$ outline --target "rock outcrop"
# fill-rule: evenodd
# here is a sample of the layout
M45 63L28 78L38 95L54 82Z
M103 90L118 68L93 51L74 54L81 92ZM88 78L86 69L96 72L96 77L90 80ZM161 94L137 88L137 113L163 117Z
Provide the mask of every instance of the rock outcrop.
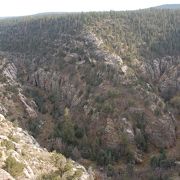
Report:
M5 180L15 180L9 173L2 169L0 169L0 179Z

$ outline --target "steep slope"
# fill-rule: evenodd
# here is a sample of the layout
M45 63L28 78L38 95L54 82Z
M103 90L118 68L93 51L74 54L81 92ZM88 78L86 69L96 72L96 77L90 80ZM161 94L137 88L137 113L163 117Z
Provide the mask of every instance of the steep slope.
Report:
M8 117L13 120L14 115L22 127L28 129L38 141L42 145L50 150L56 150L86 164L91 164L93 160L108 171L109 165L115 167L122 164L142 163L147 155L155 153L161 148L175 151L172 158L179 159L179 141L178 137L179 121L179 101L180 81L179 74L180 70L179 45L180 32L179 21L180 13L176 11L146 10L148 11L122 12L113 12L78 14L57 15L42 17L27 17L23 19L0 21L0 41L2 78L1 99L4 103L1 111L6 112ZM119 169L115 168L113 175L115 179L119 176ZM7 98L6 91L11 91L9 96L15 94L15 98ZM8 86L5 80L8 76L11 81ZM87 158L91 162L86 162Z
M76 179L93 179L93 175L88 174L84 167L78 164L70 159L67 159L62 155L55 152L50 153L45 149L40 147L36 140L24 130L17 125L20 124L25 128L28 121L28 119L34 122L38 115L37 106L33 100L29 99L22 94L23 89L21 84L17 82L17 69L14 64L10 62L1 54L1 63L0 67L1 73L0 110L0 130L0 169L0 175L0 179L51 179L55 178L58 179L69 179L67 178ZM6 120L2 114L8 117L12 122ZM6 173L9 172L10 174Z
M20 179L43 179L48 178L65 179L71 178L72 179L93 179L86 171L84 167L83 167L71 160L66 159L63 155L55 153L56 152L50 153L45 149L42 149L33 137L31 136L25 131L18 127L15 127L12 123L5 119L3 115L0 114L0 153L0 167L6 170L0 170L0 179L14 179L4 171L7 171L15 178Z

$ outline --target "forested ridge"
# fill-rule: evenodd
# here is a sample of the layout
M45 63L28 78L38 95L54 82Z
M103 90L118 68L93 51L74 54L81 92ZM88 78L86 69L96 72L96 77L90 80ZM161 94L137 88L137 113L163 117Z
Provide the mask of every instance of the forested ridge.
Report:
M176 54L178 55L180 47L179 43L180 35L180 12L177 10L159 10L149 9L149 10L117 12L113 11L107 12L97 12L53 15L37 16L31 16L19 18L1 20L0 26L1 36L0 41L1 41L0 45L2 50L12 50L18 52L28 52L41 48L43 52L48 47L48 43L50 43L58 37L63 35L65 33L71 35L80 33L86 29L90 30L102 38L108 48L120 55L128 56L132 56L152 57ZM121 52L123 48L125 52Z

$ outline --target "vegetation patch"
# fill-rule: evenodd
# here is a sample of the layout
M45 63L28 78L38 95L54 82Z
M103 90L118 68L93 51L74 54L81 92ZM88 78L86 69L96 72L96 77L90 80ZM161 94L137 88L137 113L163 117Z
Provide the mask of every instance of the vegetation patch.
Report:
M15 148L15 146L12 141L6 140L6 139L1 142L1 146L5 146L7 150L12 150L10 149L14 150Z
M18 176L22 175L23 171L23 170L25 166L23 163L16 161L16 159L10 156L6 159L4 169L8 172L14 177L18 177Z

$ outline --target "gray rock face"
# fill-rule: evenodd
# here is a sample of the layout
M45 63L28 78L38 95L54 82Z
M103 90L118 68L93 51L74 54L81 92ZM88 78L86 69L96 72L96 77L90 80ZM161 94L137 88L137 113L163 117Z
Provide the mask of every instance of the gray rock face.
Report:
M80 91L80 89L76 88L74 82L71 82L70 77L62 74L62 73L54 71L55 72L47 71L43 71L45 70L40 68L34 73L30 76L29 81L32 85L36 86L43 89L48 92L58 94L59 92L60 99L65 101L72 105L72 106L76 106L80 101L82 99L78 95Z
M148 62L148 61L143 62L145 63L145 67L147 72L145 72L147 77L149 75L150 75L152 80L157 80L165 73L173 66L176 64L177 64L178 60L175 58L168 56L165 57L160 59L154 59ZM149 74L147 74L148 71Z
M28 116L33 119L37 117L37 113L36 112L32 107L32 106L29 105L28 102L27 98L22 94L19 92L19 95L18 95L21 102L22 102L26 112L27 112Z
M12 82L15 82L17 78L17 70L16 66L12 63L8 63L5 67L4 72L3 70L3 74L9 78Z
M160 59L155 59L148 63L146 61L144 67L141 68L141 70L144 69L143 72L144 75L143 76L147 78L149 76L150 79L156 83L158 82L158 84L162 97L166 99L166 100L169 99L178 92L180 91L180 57L172 57L168 56Z
M150 142L156 146L156 147L163 148L169 148L174 146L176 141L176 134L174 121L168 116L164 116L163 118L159 118L158 120L149 122L147 126L146 132L147 132Z
M5 118L1 113L0 115L0 122L4 121L5 119Z
M107 123L105 129L104 139L103 144L107 145L106 146L106 147L111 148L116 148L120 142L120 140L117 132L115 128L115 126L112 119L108 118L107 121Z
M0 106L0 113L6 115L8 111L1 103Z
M0 169L0 179L3 180L15 180L9 173L2 169Z
M173 66L164 74L162 76L160 79L160 84L159 86L162 96L166 99L172 98L177 92L180 92L180 64L176 66L175 65Z
M57 76L58 78L58 76L55 71L52 75L50 72L45 72L44 69L39 68L34 74L32 74L29 80L30 83L32 83L32 85L41 87L41 88L46 90L49 91L54 90L59 86Z

